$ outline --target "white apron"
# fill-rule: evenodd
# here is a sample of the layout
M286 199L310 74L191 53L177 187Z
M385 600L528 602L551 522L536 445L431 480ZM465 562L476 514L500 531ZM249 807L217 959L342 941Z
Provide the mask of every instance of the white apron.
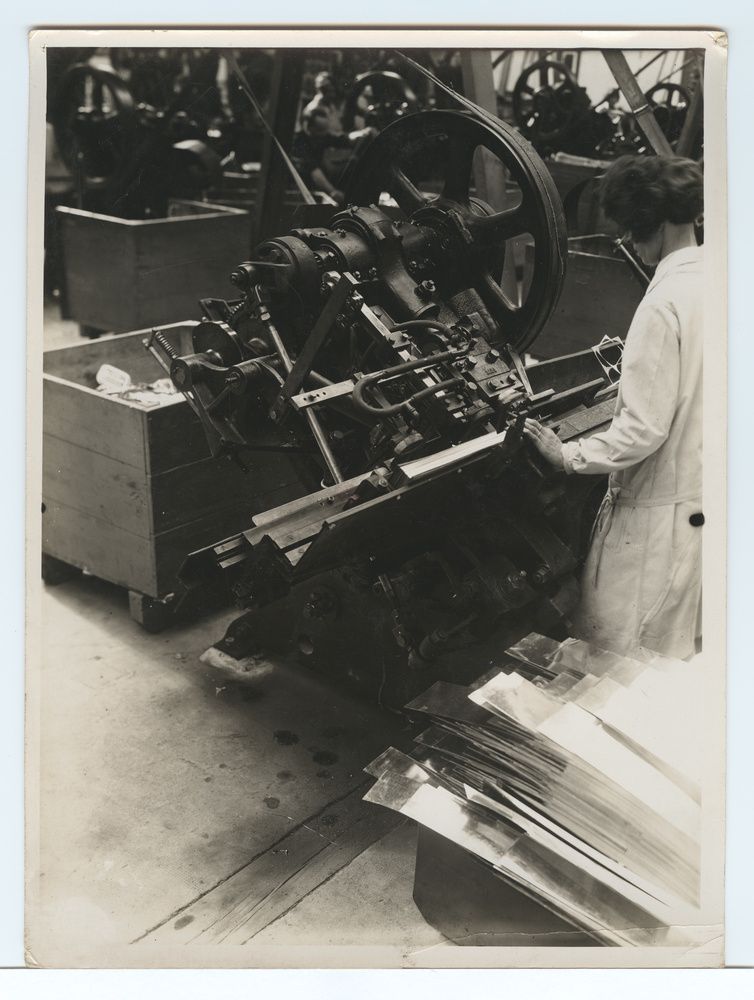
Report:
M574 636L626 655L642 646L682 660L691 657L701 644L701 544L702 444L703 248L685 248L663 258L636 313L626 339L621 379L613 420L607 432L564 444L563 457L567 472L587 474L609 473L609 490L598 515L582 579L582 596L574 621Z

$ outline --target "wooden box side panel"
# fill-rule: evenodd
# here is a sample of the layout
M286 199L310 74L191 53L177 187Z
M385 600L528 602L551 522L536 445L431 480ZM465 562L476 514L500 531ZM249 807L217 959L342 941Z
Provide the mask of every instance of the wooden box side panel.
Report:
M151 502L147 477L144 471L102 454L45 433L43 437L43 497L90 515L105 523L148 539L152 533Z
M77 386L97 390L96 374L101 365L109 364L122 369L128 373L134 383L144 382L149 383L166 376L164 371L144 345L144 340L149 337L151 330L146 329L113 336L105 336L93 341L86 341L62 348L45 351L43 355L43 367L45 375L53 376ZM192 333L197 323L189 322L167 325L160 329L180 354L193 353ZM130 405L149 413L153 410L134 403Z
M209 451L199 422L184 399L177 396L164 406L152 409L103 394L96 389L96 374L102 364L110 364L127 372L134 383L151 382L165 377L165 373L143 344L150 331L144 330L45 352L43 356L43 419L45 433L132 466L143 472L151 468L150 462L157 454L164 458L166 468L209 456ZM191 336L195 322L164 327L163 332L180 354L193 351ZM166 430L161 440L162 446L155 454L149 445L150 426L161 427L164 423ZM175 462L171 455L177 449L179 453Z
M605 336L625 338L635 311L643 295L643 290L624 261L579 254L569 254L566 275L561 296L554 312L544 329L531 347L531 352L536 358L546 359L583 350L595 345Z
M83 511L74 509L47 497L43 504L42 539L42 552L85 570L100 578L121 586L155 597L159 596L156 577L153 541L134 534L119 526L101 520Z
M115 332L123 332L198 315L197 299L207 296L221 296L232 291L228 279L229 272L249 254L249 215L227 207L197 204L185 206L186 213L163 219L129 221L68 208L58 209L63 250L68 315L80 323Z
M134 297L136 278L136 250L135 237L136 227L125 225L118 220L78 210L57 208L60 227L68 317L80 323L106 330L130 330L140 326L138 319L138 304Z
M230 273L250 253L248 217L246 213L225 215L182 217L139 230L137 246L136 285L132 291L137 309L137 325L142 326L172 322L182 318L199 316L199 299L206 297L234 297L235 291L229 280Z
M105 362L127 370L135 381L150 381L165 375L141 343L148 330L45 353L44 387L43 497L48 511L44 523L45 552L106 579L157 598L175 589L177 571L191 552L249 527L253 514L300 497L313 487L301 468L301 456L259 454L247 472L226 459L212 459L200 424L184 399L151 409L103 395L94 388L98 367ZM180 352L190 352L193 324L176 324L164 331Z
M152 517L155 533L174 528L215 512L219 514L224 509L241 505L252 514L275 505L272 499L285 493L290 500L305 494L307 490L288 457L266 454L256 466L246 472L226 459L208 459L179 467L150 478L149 487L152 500Z
M212 455L200 421L184 398L180 403L153 409L146 415L147 427L145 434L148 452L147 460L150 474L157 475L178 467L209 459Z
M96 391L88 390L54 376L45 376L43 384L43 425L45 432L60 441L74 444L143 472L146 467L146 456L144 411L116 400L109 399Z
M174 516L163 519L170 527L152 534L148 529L154 498L150 496L149 477L142 478L141 483L130 477L125 480L119 476L126 468L101 456L62 442L45 440L43 551L73 565L86 569L98 577L153 597L162 597L175 590L178 572L190 553L250 527L253 514L260 510L278 506L303 495L301 482L289 483L256 496L236 496L233 502L217 507L218 498L230 496L221 490L207 492L208 506L203 509L197 495L189 492L182 503L170 508ZM66 454L68 459L65 474L59 471ZM187 522L173 523L181 517L190 517Z

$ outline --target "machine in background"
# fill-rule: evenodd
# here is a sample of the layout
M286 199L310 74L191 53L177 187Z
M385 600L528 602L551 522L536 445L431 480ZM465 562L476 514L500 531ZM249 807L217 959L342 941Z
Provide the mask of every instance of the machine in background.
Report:
M529 66L520 75L513 90L512 105L515 124L542 156L560 153L609 159L626 154L648 153L648 143L631 112L612 106L612 97L618 97L618 90L595 106L566 63L543 57ZM661 81L648 90L645 96L663 133L674 148L679 139L692 101L689 92L683 85Z
M51 115L58 152L73 178L73 192L76 208L135 220L165 215L169 197L196 199L220 177L223 142L216 120L201 116L196 106L191 75L173 93L162 80L162 89L153 84L149 92L164 94L165 104L159 107L138 99L139 87L133 88L118 72L85 61L70 66L60 81Z

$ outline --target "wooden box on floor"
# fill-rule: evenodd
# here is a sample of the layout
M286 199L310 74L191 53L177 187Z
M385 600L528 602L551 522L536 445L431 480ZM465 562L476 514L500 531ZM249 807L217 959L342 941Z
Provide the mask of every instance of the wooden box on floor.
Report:
M235 293L228 276L238 263L248 258L250 251L250 220L248 212L231 207L199 202L173 201L167 217L132 221L61 206L57 209L63 260L64 280L63 297L64 317L99 331L123 332L175 321L176 317L198 315L198 299L206 297L233 297Z
M229 459L212 459L199 421L181 395L171 396L166 404L153 408L100 393L96 387L96 373L104 362L127 371L133 382L153 382L165 374L143 345L147 330L44 352L43 526L42 545L44 555L129 589L133 614L137 619L149 613L159 623L159 603L174 591L177 573L189 553L249 527L253 514L293 499L311 490L311 482L304 485L289 455L263 453L246 472ZM191 322L161 328L176 349L183 353L191 352Z
M598 344L604 336L625 338L635 312L646 290L625 260L611 254L611 241L608 237L572 238L569 243L565 280L556 308L530 349L531 354L538 359L544 360L584 350ZM529 275L532 270L534 249L530 243L526 249Z
M558 153L546 159L545 163L552 177L562 201L568 225L569 236L596 234L607 232L609 224L600 206L598 178L608 169L609 163L601 160L562 153Z
M225 171L217 184L206 192L207 199L215 205L243 209L249 213L248 231L250 240L260 240L282 235L292 228L302 227L307 228L328 223L335 209L332 204L328 205L321 221L315 215L315 221L308 221L311 217L302 200L300 192L293 185L285 190L279 212L275 220L273 232L260 232L258 212L260 205L258 197L260 174L258 170L249 172ZM300 216L302 209L305 214Z

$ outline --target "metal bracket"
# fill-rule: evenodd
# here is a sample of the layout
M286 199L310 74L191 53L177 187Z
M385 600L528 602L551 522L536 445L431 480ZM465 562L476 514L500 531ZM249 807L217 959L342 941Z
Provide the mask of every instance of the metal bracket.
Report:
M276 421L281 418L292 396L298 393L310 372L317 354L330 335L336 320L350 295L354 292L358 284L355 278L348 272L344 272L333 288L330 296L283 384L280 393L271 407L271 415Z
M329 386L309 390L291 397L290 404L299 412L308 408L326 403L332 400L351 395L355 384L354 379L348 379Z

